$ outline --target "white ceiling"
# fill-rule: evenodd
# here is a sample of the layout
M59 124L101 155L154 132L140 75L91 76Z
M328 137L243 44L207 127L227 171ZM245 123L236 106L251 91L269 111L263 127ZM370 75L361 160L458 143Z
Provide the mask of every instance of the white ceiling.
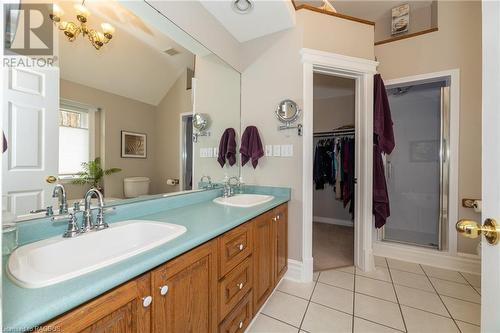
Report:
M375 22L383 18L391 15L391 9L401 4L411 2L411 6L412 10L430 6L433 1L422 0L404 1L392 0L388 1L370 0L364 0L360 1L354 0L330 0L330 3L334 6L338 13L347 15ZM315 6L321 6L324 2L321 0L296 0L296 5L305 4L309 4Z
M88 26L100 29L101 22L110 22L116 29L113 39L99 51L95 50L86 38L80 37L73 42L69 42L61 32L59 38L59 63L61 70L61 78L111 93L126 97L150 104L157 105L187 67L193 68L194 62L194 55L157 30L147 25L138 17L114 1L85 2L91 13L89 19ZM73 2L59 2L65 13L63 19L76 21ZM181 52L173 57L162 52L172 47Z
M291 28L295 25L295 10L290 0L252 0L253 4L252 10L246 14L241 14L234 11L232 7L232 0L199 0L204 7L240 42L244 42L273 33Z

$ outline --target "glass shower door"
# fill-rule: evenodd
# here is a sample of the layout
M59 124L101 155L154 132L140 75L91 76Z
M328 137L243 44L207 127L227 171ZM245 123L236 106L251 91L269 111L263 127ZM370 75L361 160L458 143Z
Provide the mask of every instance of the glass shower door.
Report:
M446 126L444 126L443 97L443 83L430 83L397 88L387 89L394 127L396 146L393 152L386 157L386 175L389 194L391 214L384 228L383 235L384 240L435 248L441 248L441 234L440 229L444 216L443 197L444 193L442 184L444 163L441 152L446 151L443 136Z

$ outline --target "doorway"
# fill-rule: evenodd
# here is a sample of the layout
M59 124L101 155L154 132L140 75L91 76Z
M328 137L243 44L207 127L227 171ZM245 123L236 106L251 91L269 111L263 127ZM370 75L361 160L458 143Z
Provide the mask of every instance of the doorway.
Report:
M192 122L193 118L193 113L182 113L181 116L181 138L180 142L181 144L180 151L181 157L180 159L181 163L180 188L182 191L187 190L192 190L193 186L192 182L193 174L193 126Z
M354 232L355 180L355 79L347 78L314 72L313 81L313 145L314 155L313 178L314 182L313 197L313 259L314 271L321 271L354 265Z

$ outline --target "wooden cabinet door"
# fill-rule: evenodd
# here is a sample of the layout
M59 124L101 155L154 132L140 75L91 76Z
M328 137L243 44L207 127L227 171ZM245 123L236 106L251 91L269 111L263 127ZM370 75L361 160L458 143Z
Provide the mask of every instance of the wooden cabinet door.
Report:
M77 333L75 332L88 333L94 332L104 333L121 333L150 332L151 318L151 306L143 302L143 298L151 295L150 274L147 273L116 288L69 312L43 325L42 327L51 327L55 331L60 332ZM44 332L42 329L37 332Z
M278 283L281 278L283 277L287 270L288 250L288 204L283 204L275 209L274 223L275 225L275 236L276 248L275 283Z
M217 328L217 244L216 240L211 241L172 260L156 269L152 273L153 305L153 332L164 333L216 332Z
M254 239L254 250L253 254L254 266L253 268L254 272L254 289L253 293L254 301L254 314L258 311L272 291L274 287L274 279L275 275L274 264L275 249L273 220L274 214L272 210L255 218L253 222L254 231L253 235Z

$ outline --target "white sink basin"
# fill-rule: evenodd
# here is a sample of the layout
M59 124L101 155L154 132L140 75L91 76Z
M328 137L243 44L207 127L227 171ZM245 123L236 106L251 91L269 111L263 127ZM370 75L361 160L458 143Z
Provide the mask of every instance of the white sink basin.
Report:
M270 201L274 199L274 196L269 195L251 194L238 194L227 198L221 197L216 198L212 201L218 204L237 207L251 207L259 205Z
M178 237L187 231L184 226L153 221L137 220L131 220L112 224L108 229L81 235L74 238L65 238L58 236L19 247L11 255L8 262L7 270L11 278L19 285L26 288L38 288L58 283L113 264L154 248Z

